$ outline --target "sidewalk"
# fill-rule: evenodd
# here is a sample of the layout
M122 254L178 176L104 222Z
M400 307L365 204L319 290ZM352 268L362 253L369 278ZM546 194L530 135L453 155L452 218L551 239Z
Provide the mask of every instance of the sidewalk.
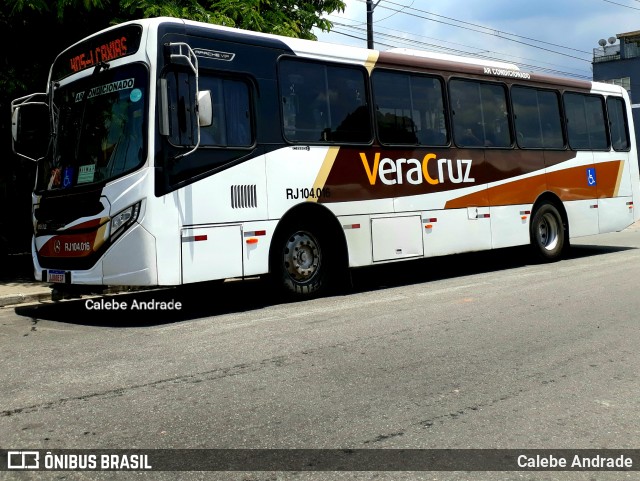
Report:
M51 300L51 289L48 284L34 281L30 282L13 282L0 284L0 308L18 304L31 303L36 303Z
M35 281L33 275L32 259L30 253L23 254L10 254L3 260L0 272L0 308L13 305L27 303L33 303L51 300L51 291L50 284Z

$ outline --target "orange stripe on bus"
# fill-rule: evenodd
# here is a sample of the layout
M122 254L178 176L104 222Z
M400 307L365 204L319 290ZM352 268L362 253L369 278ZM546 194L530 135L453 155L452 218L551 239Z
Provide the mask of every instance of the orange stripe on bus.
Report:
M561 170L517 180L496 186L448 201L445 205L445 209L465 208L471 206L493 206L527 204L533 203L539 195L546 191L553 192L563 201L586 200L590 199L615 197L618 193L624 165L624 161L619 160L595 164L597 186L588 186L586 170L590 166L581 166Z

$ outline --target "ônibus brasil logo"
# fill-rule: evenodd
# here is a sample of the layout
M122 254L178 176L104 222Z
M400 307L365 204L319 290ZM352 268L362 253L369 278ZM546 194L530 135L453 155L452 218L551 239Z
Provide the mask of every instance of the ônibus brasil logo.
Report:
M378 179L385 185L391 185L407 183L417 185L427 182L433 186L448 181L455 184L460 183L472 183L476 181L471 175L472 159L437 159L436 155L432 153L427 154L420 160L413 158L408 159L404 158L395 159L387 158L380 159L381 153L374 153L373 163L370 162L365 153L361 152L360 155L366 174L371 185L375 185ZM429 172L429 164L432 160L437 166L437 176L432 176Z

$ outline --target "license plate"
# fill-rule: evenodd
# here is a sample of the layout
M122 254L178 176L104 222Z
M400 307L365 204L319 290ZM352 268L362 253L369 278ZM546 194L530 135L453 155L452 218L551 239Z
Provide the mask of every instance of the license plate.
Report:
M65 271L55 270L48 270L47 273L47 280L48 282L57 283L64 283L65 281Z

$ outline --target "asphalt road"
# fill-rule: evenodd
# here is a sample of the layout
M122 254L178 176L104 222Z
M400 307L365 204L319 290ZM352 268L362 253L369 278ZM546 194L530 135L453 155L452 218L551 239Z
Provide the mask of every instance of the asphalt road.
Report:
M6 449L276 448L377 449L399 448L628 449L640 448L640 341L640 229L620 233L590 237L575 242L570 257L554 264L532 264L525 248L455 256L356 272L354 290L344 295L297 303L277 303L269 298L267 286L258 280L207 284L197 288L151 291L96 299L123 303L125 308L95 310L96 298L0 310L0 447ZM214 479L275 481L283 479L586 480L640 479L640 472L531 472L508 472L178 473L0 473L0 479ZM134 301L181 302L181 310L133 310Z

